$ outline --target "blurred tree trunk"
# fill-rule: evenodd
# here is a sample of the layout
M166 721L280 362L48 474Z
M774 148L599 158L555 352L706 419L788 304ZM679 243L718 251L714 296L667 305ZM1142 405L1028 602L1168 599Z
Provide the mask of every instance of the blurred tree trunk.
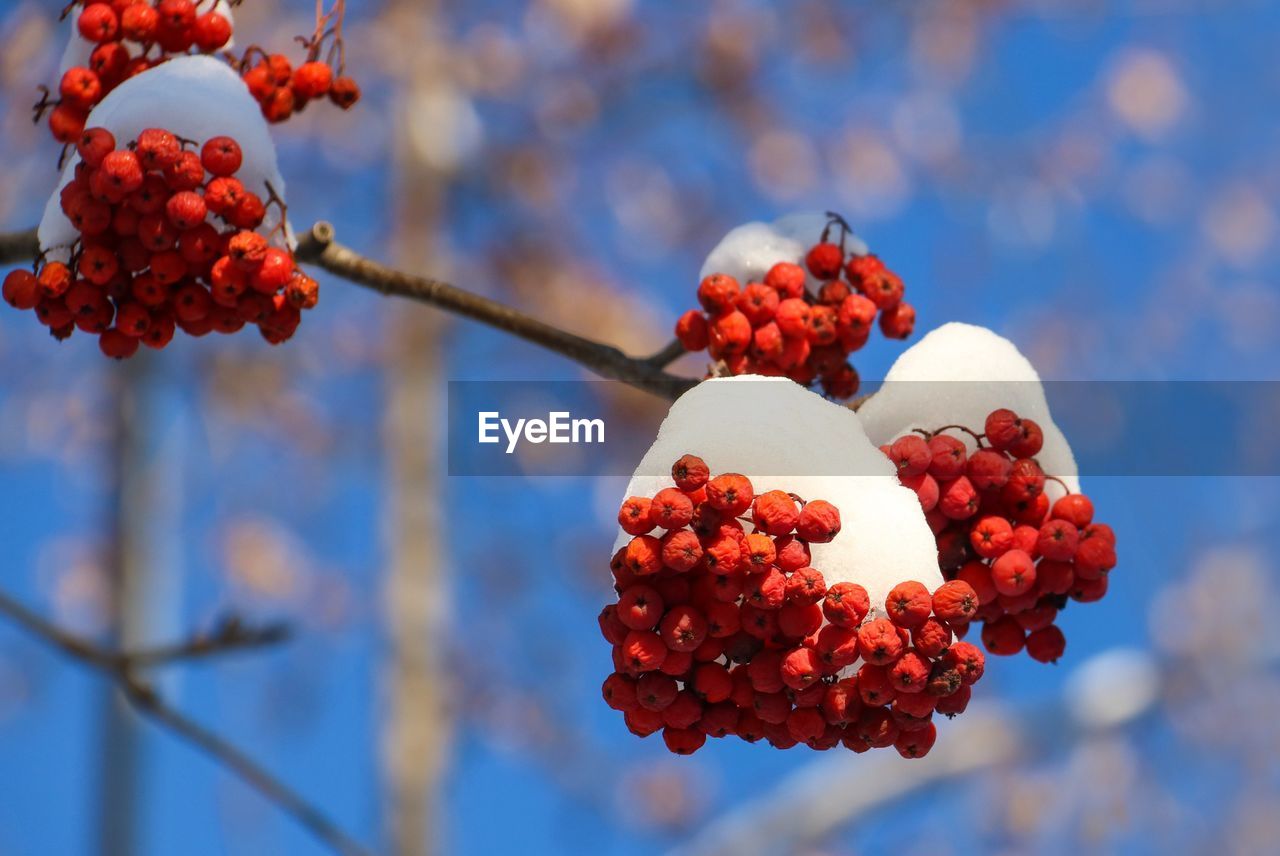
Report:
M440 850L439 809L440 785L446 764L451 725L443 660L444 622L449 595L439 509L443 487L441 473L442 352L438 344L444 325L442 317L428 309L394 307L389 314L390 333L385 374L387 401L384 426L389 510L388 555L384 599L389 648L384 675L385 716L382 741L385 824L390 852L399 856L420 856ZM402 269L443 274L432 252L448 175L428 163L414 139L412 110L424 93L441 84L434 61L438 7L435 0L397 0L388 11L392 31L403 39L396 56L406 58L409 66L397 97L394 185L395 261Z
M141 400L148 370L145 353L114 368L113 435L107 451L112 455L109 525L107 644L127 645L145 634L144 574L147 501L146 479L146 436L140 416ZM105 856L134 856L139 852L136 829L140 766L138 720L125 699L112 683L103 686L100 716L101 750L98 789L100 852Z

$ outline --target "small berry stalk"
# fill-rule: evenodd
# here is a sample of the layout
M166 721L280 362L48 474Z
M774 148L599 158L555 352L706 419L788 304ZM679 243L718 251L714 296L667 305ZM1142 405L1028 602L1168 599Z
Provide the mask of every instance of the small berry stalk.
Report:
M601 688L607 704L623 713L628 728L641 738L660 731L669 751L690 755L708 739L733 736L783 749L802 744L821 751L841 745L856 752L892 747L909 759L927 754L936 737L933 714L961 714L984 667L984 656L975 646L958 640L978 608L977 593L963 581L947 582L931 594L920 582L904 582L891 590L881 610L873 610L865 587L853 582L826 583L822 572L811 564L810 545L830 542L841 534L840 510L822 499L807 501L778 489L756 495L748 477L731 473L712 476L704 460L687 454L672 465L672 485L650 497L630 496L619 509L618 523L632 537L611 562L618 599L599 614L600 631L613 647L614 670Z
M704 277L696 294L703 310L688 310L677 322L675 334L687 352L706 350L715 362L710 375L753 374L788 377L805 386L819 385L830 398L845 399L856 394L861 380L847 357L867 344L876 323L887 338L906 339L914 329L915 311L903 298L904 283L874 255L849 253L844 249L849 232L847 222L832 214L819 242L808 249L804 266L784 261L771 266L761 282L742 283L721 272ZM816 292L809 290L807 273L821 283ZM838 228L839 242L829 240Z
M1086 495L1071 492L1052 503L1044 490L1048 481L1062 481L1044 473L1036 459L1044 443L1040 425L1007 409L997 409L987 416L981 433L959 424L903 435L881 449L896 467L900 482L916 492L938 544L940 568L947 579L967 582L978 595L979 607L973 619L982 624L981 640L990 654L1013 655L1023 650L1040 662L1055 662L1065 653L1066 637L1054 621L1070 601L1095 602L1107 594L1109 572L1116 566L1116 537L1110 526L1095 522L1093 504ZM958 435L967 435L976 446L972 454Z

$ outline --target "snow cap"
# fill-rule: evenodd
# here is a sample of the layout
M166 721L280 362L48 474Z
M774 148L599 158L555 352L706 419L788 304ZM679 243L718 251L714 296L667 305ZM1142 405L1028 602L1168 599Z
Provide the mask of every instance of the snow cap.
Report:
M179 136L202 144L210 138L224 135L234 138L242 149L243 163L236 176L245 187L266 200L268 181L282 199L286 188L278 169L275 149L261 110L238 75L225 63L204 55L174 58L121 83L90 112L85 128L104 127L115 136L118 146L136 138L146 128L163 128ZM60 191L72 180L79 156L73 153L66 164L61 179L46 205L38 233L42 250L69 247L79 235L60 207ZM266 235L281 221L278 206L268 206L266 218L259 231ZM278 235L272 242L281 244Z
M1079 492L1078 468L1069 444L1052 418L1038 372L1012 342L985 328L962 323L948 323L932 331L900 355L885 377L884 385L857 412L871 442L882 446L917 428L932 430L945 425L961 424L981 433L988 413L1003 407L1040 424L1044 437L1043 449L1036 457L1046 474L1063 479L1073 492ZM1052 501L1064 494L1063 487L1052 481L1046 484L1046 492ZM951 435L963 440L971 453L977 444L966 433L951 431Z
M887 593L900 582L916 579L932 591L942 584L935 542L915 493L899 484L889 461L870 441L854 411L830 402L787 379L746 375L703 381L676 400L628 485L626 496L650 496L672 484L671 465L684 454L698 455L707 463L713 476L737 472L749 478L757 495L773 489L796 494L807 500L825 499L840 510L842 529L831 543L811 545L812 565L822 572L828 585L842 581L859 583L867 589L874 612L883 616ZM620 531L614 550L626 544L631 537Z

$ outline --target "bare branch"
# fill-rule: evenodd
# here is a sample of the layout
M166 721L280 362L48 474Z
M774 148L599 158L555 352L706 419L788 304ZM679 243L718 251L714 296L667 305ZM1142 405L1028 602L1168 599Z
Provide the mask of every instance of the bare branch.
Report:
M26 231L11 233L0 233L0 265L6 265L33 260L40 251L35 228Z
M125 653L108 650L88 640L62 629L4 593L0 592L0 613L27 631L71 657L96 669L118 686L137 711L202 751L220 765L232 772L292 817L332 850L344 856L372 856L372 852L347 835L322 812L236 747L166 703L150 685L137 677L133 668L143 664L153 664L259 644L268 644L283 638L278 627L254 632L238 631L224 636L237 642L219 645L214 641L198 639L151 651Z
M231 653L257 650L279 644L289 639L293 631L288 625L278 622L257 626L245 624L239 617L233 615L222 619L210 633L200 632L187 639L153 647L122 652L119 656L126 667L137 668L206 659Z
M335 275L386 294L409 298L470 318L521 338L574 360L604 378L620 381L672 400L697 382L692 379L671 375L662 369L673 359L670 345L649 359L630 357L615 347L582 337L533 318L513 308L439 280L405 273L375 262L336 242L333 227L321 221L300 237L296 254L299 261L316 265Z

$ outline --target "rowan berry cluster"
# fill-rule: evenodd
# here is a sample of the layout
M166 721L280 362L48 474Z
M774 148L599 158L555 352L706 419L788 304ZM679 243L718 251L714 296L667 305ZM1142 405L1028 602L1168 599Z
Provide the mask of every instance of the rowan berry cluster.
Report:
M775 263L761 282L739 283L734 277L718 272L703 279L696 294L703 310L692 309L681 316L676 325L676 336L687 351L707 351L717 363L711 374L786 376L805 386L819 384L826 395L840 400L855 395L861 382L858 374L847 358L866 344L877 321L884 336L903 340L911 334L915 319L915 309L903 300L903 281L872 254L847 254L843 247L847 225L837 217L806 255L805 266L788 262ZM838 225L842 231L841 243L827 241L831 228ZM807 285L806 269L821 284L815 294Z
M1024 650L1039 662L1055 662L1064 654L1066 639L1054 621L1069 601L1094 602L1106 595L1109 573L1116 564L1116 538L1110 526L1093 522L1093 503L1083 494L1069 493L1051 504L1045 492L1046 481L1058 479L1044 473L1036 459L1044 443L1040 425L1007 409L994 410L986 419L982 435L960 425L904 435L882 449L896 467L900 482L915 491L937 540L941 570L946 578L970 584L980 602L974 620L982 623L981 641L990 653L1009 656ZM978 446L971 455L965 443L945 431L965 431Z
M628 728L641 738L660 731L670 752L688 755L701 747L708 736L762 740L782 750L802 743L817 750L842 745L856 752L892 746L905 757L925 756L935 741L934 713L952 716L963 711L984 667L984 655L975 646L957 640L979 606L976 592L964 581L947 582L932 594L920 582L905 582L892 589L881 611L873 611L866 590L855 582L828 583L811 562L810 545L829 542L840 534L840 513L832 504L774 490L756 495L749 479L734 473L712 476L703 460L687 454L672 466L673 485L649 497L630 496L620 507L618 523L632 538L611 560L618 598L598 616L603 636L613 647L614 670L601 689L607 704L623 713Z
M361 92L355 81L344 74L345 56L342 28L345 11L345 0L335 0L327 13L318 8L314 34L309 38L298 37L306 51L304 61L295 68L287 57L280 53L268 53L257 47L249 47L236 64L251 94L259 104L265 118L272 123L279 123L300 112L312 101L326 99L344 110L350 109L360 98Z
M273 123L279 123L302 111L309 102L326 98L344 110L351 108L360 98L360 88L353 79L340 73L336 73L329 63L310 58L294 68L287 57L278 53L269 54L252 47L240 63L241 74L251 94L259 104L266 119Z
M257 232L267 215L264 200L234 177L243 162L240 146L230 137L214 137L200 146L161 129L148 129L122 147L108 130L92 127L79 138L74 178L61 191L61 208L79 234L65 261L41 259L34 272L15 269L3 281L3 298L17 309L32 310L58 340L67 338L77 329L97 335L102 352L113 359L131 357L141 344L158 349L167 346L178 328L193 336L236 332L247 323L256 324L264 338L275 345L290 338L300 322L300 310L316 305L318 284L296 268L292 255ZM284 207L269 189L268 203Z
M172 57L193 52L211 54L225 47L232 37L232 22L217 10L202 11L201 6L212 5L187 0L77 0L67 11L71 12L80 7L75 23L79 34L94 46L86 65L69 68L61 78L57 101L46 96L36 107L38 117L49 107L48 123L55 140L67 145L74 144L83 134L89 111L123 81L143 72Z

